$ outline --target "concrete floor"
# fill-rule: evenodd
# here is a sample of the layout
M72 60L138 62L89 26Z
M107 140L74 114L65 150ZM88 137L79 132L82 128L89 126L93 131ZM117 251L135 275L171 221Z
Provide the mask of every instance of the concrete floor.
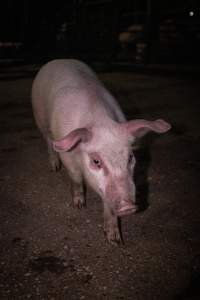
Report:
M154 119L162 117L173 125L171 132L158 137L151 144L148 140L137 152L137 178L138 198L145 203L143 212L123 218L121 224L125 245L117 247L107 244L104 238L102 227L103 220L101 200L90 190L88 194L87 209L76 210L71 204L69 180L63 168L58 174L50 172L45 144L34 123L30 102L30 91L32 79L19 76L15 79L13 74L1 76L0 87L0 236L0 299L56 299L85 299L188 300L200 299L200 204L199 200L200 170L200 118L200 81L153 75L138 74L129 72L114 72L102 74L99 76L116 97L129 118L145 118Z

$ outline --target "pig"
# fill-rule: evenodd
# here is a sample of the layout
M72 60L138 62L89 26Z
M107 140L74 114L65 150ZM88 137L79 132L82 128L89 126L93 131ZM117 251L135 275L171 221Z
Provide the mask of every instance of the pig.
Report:
M133 177L136 160L133 151L133 146L136 140L150 131L161 133L167 132L170 128L170 124L160 118L154 121L139 119L127 121L117 101L100 81L95 73L85 63L72 59L57 59L49 62L40 69L32 85L32 104L34 117L37 125L47 143L50 162L52 170L57 171L61 164L66 168L72 180L72 196L74 205L81 209L85 204L84 183L88 184L102 199L104 211L104 231L109 243L121 243L122 239L118 225L118 218L138 211L136 200L136 190Z

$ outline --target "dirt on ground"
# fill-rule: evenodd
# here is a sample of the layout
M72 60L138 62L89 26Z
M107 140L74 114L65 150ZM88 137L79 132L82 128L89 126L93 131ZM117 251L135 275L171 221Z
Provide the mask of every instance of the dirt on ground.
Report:
M51 172L48 159L46 145L36 127L33 119L30 101L30 91L33 78L20 76L20 68L15 79L12 73L1 76L0 87L0 268L0 300L33 299L56 300L98 299L167 300L189 300L200 299L200 200L199 196L200 174L200 124L199 120L200 112L200 80L194 80L126 72L101 73L100 77L119 101L128 118L146 118L150 119L163 118L172 124L173 128L170 132L152 139L148 138L136 152L137 160L136 181L139 200L142 208L139 213L121 218L121 230L123 235L124 245L116 246L107 243L103 233L103 212L101 200L91 189L87 194L87 208L80 210L74 208L71 201L69 179L63 167L60 172Z

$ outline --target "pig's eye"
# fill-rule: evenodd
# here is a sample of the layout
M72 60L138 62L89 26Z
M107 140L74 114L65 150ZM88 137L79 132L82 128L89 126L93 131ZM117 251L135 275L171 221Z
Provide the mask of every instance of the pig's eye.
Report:
M96 159L93 159L93 163L96 167L101 168L101 164L100 160Z
M102 168L103 166L102 160L101 159L97 153L91 153L89 154L90 162L90 167L95 170L98 170Z

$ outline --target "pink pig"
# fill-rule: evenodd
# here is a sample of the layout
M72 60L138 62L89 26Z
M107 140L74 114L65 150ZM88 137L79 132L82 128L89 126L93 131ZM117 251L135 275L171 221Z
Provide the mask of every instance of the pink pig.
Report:
M170 125L163 120L148 121L140 119L138 120L126 121L125 117L115 99L98 79L95 73L85 64L76 60L66 60L62 59L52 61L43 66L37 75L33 83L32 90L32 102L33 110L36 122L44 137L47 142L51 166L54 171L58 170L61 162L66 167L73 182L73 203L80 208L85 205L83 182L88 183L102 198L104 209L104 230L109 242L120 242L121 238L118 226L118 217L120 217L137 211L135 185L133 181L134 166L136 161L132 150L132 146L135 140L149 131L153 131L159 133L164 133L170 129Z

